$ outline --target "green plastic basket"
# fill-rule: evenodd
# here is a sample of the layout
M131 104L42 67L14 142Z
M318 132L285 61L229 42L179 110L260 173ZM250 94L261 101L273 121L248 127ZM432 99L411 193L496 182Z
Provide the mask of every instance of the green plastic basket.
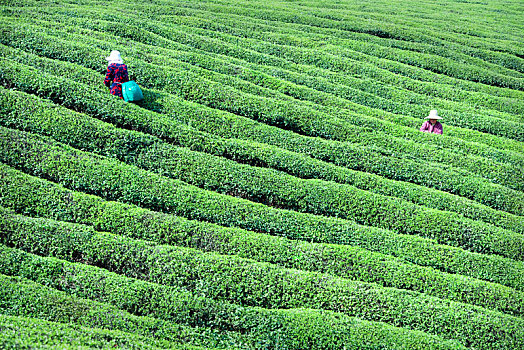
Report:
M122 89L123 99L128 102L135 102L143 100L143 94L140 88L136 82L132 80L121 84Z

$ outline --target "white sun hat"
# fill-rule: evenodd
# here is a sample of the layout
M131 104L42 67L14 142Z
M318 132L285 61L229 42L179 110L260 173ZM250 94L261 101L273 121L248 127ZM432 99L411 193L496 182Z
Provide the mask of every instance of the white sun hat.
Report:
M436 119L438 120L443 119L443 118L437 115L437 110L431 110L429 116L428 116L424 119Z
M111 51L111 52L109 57L106 57L106 60L110 63L118 63L123 64L123 60L122 60L120 52L116 50Z

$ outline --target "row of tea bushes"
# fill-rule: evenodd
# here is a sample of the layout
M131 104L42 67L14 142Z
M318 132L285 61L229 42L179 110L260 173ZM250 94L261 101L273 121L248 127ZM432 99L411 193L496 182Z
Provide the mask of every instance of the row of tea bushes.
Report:
M35 318L8 316L0 314L0 328L2 332L0 336L0 346L4 349L29 348L29 349L44 348L76 349L83 348L109 348L142 349L179 349L196 350L205 348L190 346L176 346L167 342L139 336L134 334L111 330L90 328L74 325L45 321ZM66 339L67 343L63 344Z
M0 275L0 318L3 315L20 318L38 317L44 323L51 322L59 324L67 324L83 329L106 329L129 335L132 340L132 335L148 338L149 343L159 343L166 347L173 347L184 349L193 347L184 344L202 345L208 348L240 348L245 345L245 341L239 333L224 331L219 332L203 328L191 327L145 316L137 316L117 308L111 305L81 298L20 277ZM32 338L27 341L38 341L38 339Z
M482 131L513 138L520 140L522 136L518 129L516 121L506 120L481 115L478 111L471 111L467 113L468 118L464 118L464 113L456 113L452 111L445 111L446 117L451 124L476 129ZM244 96L242 98L256 104L255 97L264 100L268 98L260 95L260 91L274 95L274 92L270 92L258 89L258 93L254 93L255 86L247 84L236 77L234 73L226 76L215 74L209 71L198 69L189 65L181 66L184 64L177 59L170 65L170 69L180 70L180 74L190 74L194 79L213 80L215 84L233 89L238 92L237 89L244 89L248 97ZM389 123L385 123L379 119L383 119L383 112L368 107L366 108L359 108L359 114L335 110L331 110L331 114L339 115L342 120L346 120L353 125L360 126L374 125L377 130L383 130L376 125L385 126L390 126ZM10 30L14 33L5 39L3 43L15 42L19 42L20 47L40 47L41 44L34 43L37 38L27 39L28 36L45 38L46 35L37 27L28 24L21 28L17 28L15 23L15 27ZM138 27L129 27L127 25L125 29L118 29L118 32L114 33L122 36L149 43L153 40L154 44L169 47L179 48L180 44L174 43L161 38L153 37L153 39L143 38L146 34ZM510 147L491 135L463 129L452 130L457 134L467 134L460 137L469 141L473 140L487 143L489 145L506 148ZM62 33L60 41L46 45L65 47L74 47L78 45L82 45L80 39L84 36ZM93 43L90 47L95 46L108 51L111 46L110 42L116 40L105 37L100 33L93 32L93 36L99 37L102 40L90 39L83 39ZM389 127L388 131L393 134L402 134L402 132L408 132L415 139L424 139L416 129L419 128L397 126L397 129ZM318 104L314 110L309 106L304 106L303 102L292 100L293 104L300 104L304 114L311 114L310 118L325 118L322 116L328 112L317 112ZM147 79L154 70L146 68L145 74L138 74L140 79L151 84L167 87L171 86L160 82L153 78ZM147 46L149 47L139 49L140 52L148 52L144 55L145 60L150 61L154 59L153 52L158 51L166 52L166 50L155 47ZM231 104L225 104L216 107L236 113L239 113L250 118L258 118L258 116L248 113L248 111L235 110ZM94 57L90 60L89 67L100 67L100 55L93 52L87 53ZM111 22L101 23L97 20L95 25L109 31L115 24ZM342 135L336 136L332 129L322 136L333 138L338 137L338 139L350 137L347 135ZM78 62L85 64L86 57L73 56L69 55L68 59ZM389 109L383 104L390 105L386 100L378 101L372 98L380 109ZM401 106L397 112L404 110L402 114L412 108L412 103L407 107ZM59 30L54 28L54 23L48 23L49 28L43 30L53 29L53 33ZM183 93L188 91L176 87L173 91L177 93ZM52 58L58 58L57 54L61 50L53 50ZM358 94L359 98L364 99L360 103L367 99L366 95ZM133 58L130 62L136 65L140 60ZM427 114L429 107L419 109ZM128 52L136 52L136 49L130 47ZM198 101L201 103L210 103L208 100ZM214 94L220 97L220 90ZM139 71L136 67L133 72L137 73ZM375 118L371 118L367 115L375 115ZM169 83L172 84L177 81L175 79ZM22 35L23 39L15 39ZM89 51L84 50L84 54ZM196 98L196 96L191 96L191 98ZM419 124L421 119L417 119ZM326 125L326 130L330 130ZM226 80L227 84L222 83ZM197 64L198 67L203 64ZM121 33L122 30L127 32ZM128 45L133 43L125 43ZM43 52L51 52L47 50ZM190 71L194 72L192 75Z
M369 300L378 301L383 307L388 303L380 298L403 300L411 297L411 305L430 302L438 305L438 299L402 290L382 287L323 274L284 268L248 259L203 252L192 249L158 245L145 241L134 240L128 237L96 232L89 226L60 222L47 219L35 219L9 213L0 207L0 222L3 228L0 238L3 244L34 253L74 261L79 257L82 262L104 268L126 276L163 284L187 288L195 293L218 299L245 305L259 306L273 309L278 308L307 307L349 313L356 316L368 315L373 306L362 300L364 292ZM441 275L426 270L423 283L427 285L426 289L442 298L474 305L520 317L524 314L524 293L499 285L446 275L447 282ZM343 301L349 298L361 300L360 305L348 305ZM392 285L401 285L403 277L397 275ZM383 314L379 320L370 315L372 320L385 321ZM441 283L432 284L433 280ZM379 314L385 311L376 310Z
M489 174L492 181L514 187L520 182L515 180L519 175L515 173L515 165L524 164L522 157L511 152L501 152L484 151L467 148L462 149L458 152L455 144L446 145L454 150L448 148L442 149L443 143L431 145L417 143L412 140L393 138L379 138L366 136L359 133L359 144L364 145L369 144L384 153L394 153L396 157L406 158L411 161L416 160L420 162L437 162L465 169L478 175L485 176ZM52 74L74 78L78 82L95 85L100 85L101 77L92 71L57 62L50 62L36 56L3 48L3 52L7 58L18 60L22 63L31 62L30 64ZM165 103L160 103L158 95L150 108L169 114L178 114L178 108L166 108ZM374 129L385 130L391 133L397 130L388 122L389 127L385 125L374 125L364 121L363 125ZM427 135L421 133L417 130L408 129L399 131L405 138L407 130L420 141L424 141ZM95 65L98 58L97 51L100 55L104 52L91 49L91 56L89 65ZM235 135L228 134L228 130L222 130L219 134L225 137L230 137ZM165 89L164 83L153 83L151 84ZM46 41L45 46L55 45L58 43L51 43ZM483 157L474 156L475 151L479 152ZM494 162L493 158L498 160L505 159L505 162ZM57 49L52 52L55 58L59 49ZM143 107L148 107L148 104L142 104ZM79 74L80 69L85 74ZM62 59L69 59L65 55ZM86 57L81 58L85 61ZM150 71L155 70L151 67Z
M276 264L285 267L326 273L346 278L378 283L386 286L417 291L440 297L450 297L440 293L434 286L446 286L444 290L473 289L460 275L494 282L524 291L524 263L492 255L482 255L443 245L416 237L392 234L382 230L373 230L351 226L347 223L335 222L332 226L318 227L325 231L331 229L333 237L349 236L347 231L351 230L351 242L354 246L306 242L202 222L187 219L116 202L109 202L95 196L68 190L56 184L20 172L0 163L1 204L23 214L90 225L95 229L138 239L144 239L163 244L178 245L221 254L228 254ZM441 274L435 270L447 271L453 275ZM467 297L469 293L457 293L459 297ZM310 223L308 229L314 231L315 227Z
M455 135L467 139L466 134L472 132L448 126L455 125L488 132L495 132L504 126L505 121L519 122L517 115L466 106L462 100L461 103L437 99L366 80L346 76L344 80L351 81L350 86L330 83L323 78L315 78L274 67L267 74L261 66L227 56L216 55L200 50L189 50L188 46L157 36L153 36L147 39L149 46L127 39L123 54L139 52L139 54L129 54L134 59L141 57L151 63L156 62L161 65L180 66L180 61L189 63L194 66L187 66L183 68L195 71L200 76L234 87L243 91L257 95L282 99L275 91L279 91L300 100L312 101L311 107L346 118L350 121L364 125L377 125L376 129L386 131L392 135L404 135L407 130L418 129L421 123L420 118L408 117L404 115L424 116L431 109L438 109L446 116L446 135ZM52 30L53 35L69 42L79 42L79 38L73 34L81 35L84 44L89 44L102 49L109 47L108 43L121 42L123 39L101 32L84 29L87 23L79 18L59 17L54 16L53 21L35 20L31 18L23 29L27 30L35 25L46 30ZM515 100L502 105L510 109L517 114L520 108ZM395 129L388 123L380 122L376 119L386 119L409 127L409 129L396 125ZM71 24L64 30L56 25L56 19ZM103 29L104 21L97 21L92 27ZM256 89L253 85L245 84L244 80L268 89ZM225 75L214 74L209 71L219 72ZM351 110L351 115L341 109ZM207 69L195 70L195 66ZM88 38L84 38L88 30ZM297 83L285 81L290 80Z
M276 220L282 221L287 217L294 223L284 223L280 228L285 232L290 225L294 226L299 222L314 222L322 225L330 221L326 217L273 208L263 205L194 187L180 180L168 178L112 159L77 150L44 137L0 127L0 160L16 168L21 169L31 174L44 177L60 183L69 188L97 195L113 200L136 204L155 210L172 213L194 219L209 221L228 226L235 226L257 231L274 232ZM370 208L367 218L379 217L388 222L394 222L404 217L406 227L421 235L435 236L440 242L449 242L475 252L487 254L496 254L516 260L524 260L524 236L488 225L457 217L448 221L447 225L440 223L437 227L443 231L431 231L431 225L425 226L428 222L440 222L443 216L430 209L422 212L415 207L399 209L399 217L388 219L388 209L378 213L377 208L378 203L392 210L392 202L383 202L385 198L368 199ZM330 184L326 183L322 187L323 191L305 191L306 195L303 199L307 206L311 206L315 203L341 206L352 212L363 209L361 204L357 205L357 200L352 197L339 197L343 192L328 189ZM306 230L305 240L324 241L327 233L320 233L322 237L315 237L315 233ZM291 183L289 193L300 193L301 189ZM303 230L289 230L292 236L300 237ZM278 177L274 177L272 188L279 184ZM405 215L410 211L417 215ZM280 183L285 188L287 181ZM363 196L359 201L367 200Z
M110 304L132 313L184 324L194 327L212 328L217 330L240 332L259 348L276 347L298 349L339 349L345 347L356 348L360 345L377 346L385 342L393 347L407 346L414 349L447 349L464 348L456 341L445 341L438 337L418 331L407 330L382 323L365 321L338 313L322 310L302 309L272 310L255 307L245 307L195 295L183 289L138 280L126 277L98 268L77 263L72 263L52 258L41 257L6 247L2 245L0 249L0 273L27 278L38 283L45 283L49 286L75 296ZM506 346L511 344L512 339L499 335L497 345Z
M455 33L451 35L441 29L449 29L436 21L429 19L432 29L425 25L422 29L411 26L406 30L406 21L415 23L421 19L414 20L402 15L394 17L387 7L390 3L385 2L376 7L371 13L349 5L349 11L343 11L339 6L336 11L328 10L316 5L303 7L304 9L313 10L314 14L289 8L282 3L269 6L265 3L259 2L237 2L229 5L213 3L200 4L177 9L176 14L182 17L194 16L197 11L208 18L212 14L216 18L220 15L230 17L237 17L247 22L269 24L287 29L299 26L299 32L308 34L312 32L331 35L346 38L350 37L362 41L370 41L388 47L397 47L419 52L427 52L431 47L435 50L434 54L442 55L446 54L446 48L453 52L447 55L454 57L459 53L463 53L468 56L481 58L489 62L521 72L524 64L520 58L524 51L504 40L499 40L495 43L484 40L480 40L475 36L465 36ZM152 19L165 17L166 22L172 19L174 12L165 4L156 7L154 12L144 6L141 9L142 13L150 15ZM410 11L427 10L427 5L414 2L409 4ZM473 16L478 16L477 8L468 9L462 6L459 12ZM484 36L493 35L493 30L483 33ZM365 23L359 15L367 17ZM382 8L386 14L380 13ZM456 16L451 12L448 16ZM220 24L224 20L220 16ZM467 23L471 27L473 23Z
M266 145L244 142L237 140L227 140L210 137L211 141L204 140L205 134L192 132L186 128L181 127L188 141L177 137L174 142L198 150L226 157L241 162L257 166L265 166L277 169L302 178L316 178L350 184L362 189L385 195L399 197L426 206L458 212L467 217L492 223L521 233L523 228L518 226L519 220L500 212L489 210L473 202L424 187L382 179L372 175L341 168L300 155ZM148 98L155 94L155 104L179 114L178 118L183 118L182 114L195 116L200 119L205 116L209 120L215 112L169 96L164 96L159 93L146 90L144 92ZM172 120L156 115L149 120L155 119L164 126L162 130L152 128L150 121L132 127L148 132L173 142L166 124L173 124ZM53 72L58 75L64 75L68 72L74 71L73 66L65 64L55 65L53 61L46 60L37 66L41 70ZM77 76L89 77L90 70L78 69ZM333 154L343 153L346 149L342 147L330 147ZM112 100L106 95L96 95L104 102ZM6 106L6 112L15 107L4 99ZM31 114L25 107L21 110L16 109L18 114L22 113ZM32 56L26 58L34 64L39 60ZM93 114L107 120L112 116ZM202 145L190 140L197 136ZM224 118L217 120L216 125L224 124ZM27 57L17 50L17 55L23 59ZM78 104L74 104L72 108L79 109ZM143 114L141 109L134 114ZM427 194L420 196L417 192ZM198 123L211 127L215 126ZM81 88L88 89L87 85ZM32 103L38 104L35 99ZM487 169L484 173L490 173ZM245 125L246 129L251 126ZM7 96L4 92L3 98Z
M316 214L339 217L354 220L359 223L393 230L397 232L434 238L441 243L468 248L478 246L475 250L484 251L481 241L494 240L490 247L506 241L517 245L522 235L503 230L490 225L465 219L454 213L434 210L416 206L409 202L378 195L363 191L351 186L296 178L273 170L242 165L235 162L169 145L151 136L117 128L92 118L69 111L57 106L50 112L44 108L25 110L29 113L16 113L14 118L1 118L1 124L53 137L56 140L80 149L116 158L127 163L210 190L225 194L232 194L268 205ZM27 101L15 103L19 112L26 108ZM476 235L471 234L472 229ZM441 222L445 216L445 222Z
M271 22L253 17L248 12L244 13L245 17L229 13L212 12L208 10L184 8L175 16L168 12L170 8L157 6L153 14L148 7L142 6L141 11L150 15L151 19L171 24L180 24L227 33L238 36L247 36L263 40L268 37L263 37L261 33L268 32L276 34L292 34L286 38L282 37L283 43L321 49L327 46L328 39L330 44L343 47L347 46L352 47L355 51L359 51L360 47L351 46L355 42L374 48L385 49L393 49L433 55L440 60L446 59L452 62L463 63L473 66L478 66L493 70L499 73L517 77L521 76L520 72L524 69L524 64L523 60L509 54L498 51L476 50L470 47L454 45L449 43L447 47L435 46L427 43L390 39L357 32L350 32L338 29L324 28L309 25L276 21ZM454 50L450 47L460 47L460 50ZM208 17L212 14L213 20Z
M99 7L95 10L77 7L76 12L82 15L83 19L93 19L104 20L141 26L143 35L147 36L145 30L170 38L176 38L175 41L184 42L182 37L193 38L186 43L192 45L196 43L222 46L221 50L218 46L214 51L219 52L225 50L226 54L234 56L236 52L227 47L231 44L244 50L252 51L258 49L259 39L255 40L241 36L237 36L222 34L216 31L178 25L171 25L171 16L167 16L167 20L158 21L158 13L151 14L150 18L139 17L128 14L125 18ZM386 60L376 59L380 68L375 65L364 62L357 62L358 66L336 73L341 74L366 74L379 81L401 83L396 85L402 86L402 83L408 83L403 86L413 91L418 91L415 86L425 86L424 82L434 82L446 90L453 91L453 88L458 88L464 91L476 91L490 94L494 97L503 96L513 97L522 96L521 91L506 89L455 78L399 63ZM285 64L283 57L267 55L267 51L261 49L256 52L266 58L260 63L277 62ZM70 13L61 9L55 9L51 12L40 7L34 10L49 18L59 13L71 17ZM444 91L433 91L424 89L425 93L448 98ZM122 7L121 3L115 2L114 6L118 9ZM109 31L118 30L116 25ZM228 12L233 8L228 4ZM172 7L167 10L172 13ZM318 66L318 62L315 62L314 66ZM251 6L248 11L253 11ZM214 37L220 39L214 41ZM265 45L271 46L271 42ZM516 61L522 61L516 57ZM496 54L494 51L489 54ZM510 57L506 54L505 58Z
M179 139L190 139L190 134L181 134L177 123L168 125L159 121L158 114L146 111L136 106L132 106L92 88L89 94L78 96L74 91L90 89L87 85L81 85L71 80L45 75L45 79L36 78L32 84L27 84L34 76L39 76L34 69L8 60L1 59L2 84L6 86L14 86L29 92L36 92L40 95L47 96L64 105L109 121L121 127L136 129L155 134L151 130L162 130L159 134L166 136L166 129L178 128L175 135L166 141L180 143ZM336 153L332 148L328 156L336 155L336 157L351 156L358 165L351 166L363 170L372 169L382 175L399 180L408 180L430 186L436 184L443 186L452 186L449 190L460 194L499 209L514 213L521 213L520 207L524 202L516 200L522 193L470 176L457 177L456 172L437 168L429 165L421 165L405 160L399 160L369 152L363 154L357 146L351 150L346 143L345 154ZM202 136L195 140L190 142L190 147L197 147L202 141ZM277 137L285 136L275 130L273 134ZM327 149L312 149L316 152L324 153ZM403 173L409 179L399 178L399 173ZM291 140L283 138L283 142L294 144ZM491 202L502 202L503 208ZM427 177L428 173L434 174L434 177ZM378 166L385 170L377 171Z

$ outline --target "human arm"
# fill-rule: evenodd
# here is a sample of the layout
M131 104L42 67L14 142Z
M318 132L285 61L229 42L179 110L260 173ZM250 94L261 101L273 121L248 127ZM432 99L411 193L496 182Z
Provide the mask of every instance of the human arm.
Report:
M109 89L111 86L111 84L114 79L114 70L112 66L113 65L109 65L107 69L106 76L104 81L104 85L106 85Z
M420 131L425 132L427 132L429 128L429 123L430 125L429 121L425 121L422 126L421 125Z

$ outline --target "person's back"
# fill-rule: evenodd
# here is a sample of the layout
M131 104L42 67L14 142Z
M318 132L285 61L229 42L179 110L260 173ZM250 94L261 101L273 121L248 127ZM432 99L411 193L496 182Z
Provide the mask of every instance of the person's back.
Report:
M119 52L120 51L112 51L110 56L105 59L108 61L108 66L104 83L110 90L111 94L123 99L122 90L121 84L129 81L127 66L124 64Z

